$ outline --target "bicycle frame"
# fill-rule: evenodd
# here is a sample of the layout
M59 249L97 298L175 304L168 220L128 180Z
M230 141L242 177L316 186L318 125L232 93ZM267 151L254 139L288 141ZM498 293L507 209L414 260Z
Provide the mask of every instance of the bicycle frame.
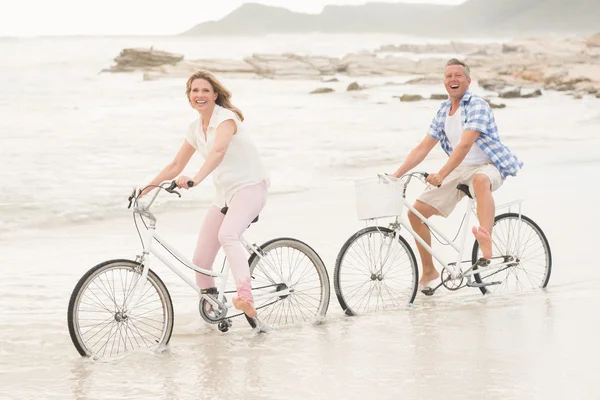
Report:
M142 238L143 248L142 254L136 256L136 261L142 265L140 277L138 281L145 282L150 268L150 253L154 256L170 269L202 297L214 307L218 307L224 309L232 308L232 304L226 304L225 299L225 290L229 274L229 265L227 262L222 273L197 267L189 260L172 246L165 241L156 231L156 217L148 210L161 190L157 190L157 192L151 200L146 206L141 206L135 205L133 213L148 218L150 222L147 227L147 231L140 233ZM180 269L162 254L157 251L154 242L158 243L174 256L181 264L194 271L220 280L217 284L218 295L216 299L212 296L206 293L202 293L202 289ZM261 260L267 262L258 246L250 244L242 235L240 239L243 245L250 254L254 253ZM142 296L137 283L132 297L134 300L129 307L132 308L138 303ZM253 295L254 299L258 300L274 296L272 292L263 294ZM276 291L276 297L286 296L290 294L289 288Z
M399 235L401 226L405 228L421 246L448 270L451 280L467 278L469 286L471 283L471 276L476 273L486 272L500 269L513 262L512 260L491 264L487 266L479 266L475 270L473 265L464 272L461 267L462 257L464 252L468 227L471 213L477 218L475 206L475 201L471 198L467 198L467 203L465 211L465 218L461 231L458 236L460 240L458 244L451 240L432 222L428 220L409 203L406 199L406 190L404 190L402 200L403 206L415 214L431 231L440 236L456 251L457 257L455 262L446 262L443 257L424 241L413 229L403 216L396 216L395 222L391 224L391 228ZM496 211L506 208L510 209L514 205L518 206L519 220L521 216L521 206L524 200L520 199L507 203L501 204L495 208ZM406 181L405 188L408 184Z

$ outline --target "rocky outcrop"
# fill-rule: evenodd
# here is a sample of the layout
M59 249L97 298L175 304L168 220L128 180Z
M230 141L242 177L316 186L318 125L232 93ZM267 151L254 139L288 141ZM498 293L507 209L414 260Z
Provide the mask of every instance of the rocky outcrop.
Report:
M174 65L180 62L184 59L184 55L175 54L164 51L155 50L151 47L150 49L129 48L121 51L121 52L114 60L116 64L105 71L112 72L125 72L134 71L142 69L149 69L166 65Z
M125 49L115 60L117 64L107 70L111 72L144 71L144 80L153 80L168 76L179 76L186 77L198 69L207 69L219 75L256 76L271 79L311 79L325 81L334 76L360 77L418 75L405 84L438 84L443 82L442 72L448 57L439 54L465 54L463 59L470 65L472 78L484 90L499 93L506 98L521 98L521 90L527 93L526 97L541 96L541 89L563 91L585 95L594 95L600 92L600 48L591 44L596 36L586 38L552 39L529 39L500 44L457 42L442 44L404 44L383 46L372 52L352 53L340 58L323 56L304 56L290 53L278 54L253 54L241 60L206 59L184 60L181 55L150 49ZM422 57L406 56L406 52L426 56ZM356 84L352 89L367 89Z
M600 33L597 34L592 36L591 36L586 39L586 45L589 47L600 47Z

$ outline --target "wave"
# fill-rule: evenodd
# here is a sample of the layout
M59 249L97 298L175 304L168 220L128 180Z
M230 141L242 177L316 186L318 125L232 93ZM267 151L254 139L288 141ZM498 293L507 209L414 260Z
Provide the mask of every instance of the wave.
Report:
M80 201L69 204L51 205L44 203L34 203L30 202L24 203L0 203L0 237L19 230L40 229L62 225L95 222L114 219L125 216L131 212L127 207L128 203L126 197L119 201L101 202L91 203L86 206ZM154 213L163 213L173 209L184 210L189 210L208 207L213 201L212 193L208 193L198 196L181 196L183 198L159 196L151 208ZM286 185L278 185L269 189L269 196L281 196L305 191L311 189L311 185L298 185L288 184Z

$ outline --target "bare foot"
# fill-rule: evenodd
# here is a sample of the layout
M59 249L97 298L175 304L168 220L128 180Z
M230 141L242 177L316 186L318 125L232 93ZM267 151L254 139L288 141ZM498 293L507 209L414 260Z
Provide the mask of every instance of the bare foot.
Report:
M255 308L254 307L253 302L246 299L242 297L233 297L232 302L235 308L240 310L244 312L247 316L251 318L255 318L257 316L257 312Z
M479 244L479 246L482 252L483 258L487 259L489 260L492 256L492 245L491 236L489 232L484 228L480 226L481 227L473 227L472 231Z
M432 272L423 273L420 280L419 284L427 284L432 281L438 278L439 278L440 274L436 271L438 270L433 269Z

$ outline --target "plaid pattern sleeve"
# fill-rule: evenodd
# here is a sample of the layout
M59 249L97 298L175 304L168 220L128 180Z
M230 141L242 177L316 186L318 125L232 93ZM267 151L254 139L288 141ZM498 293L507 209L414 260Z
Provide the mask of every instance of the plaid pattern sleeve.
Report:
M463 130L471 130L479 132L484 135L489 135L494 133L497 129L495 122L493 120L493 116L491 108L485 100L472 97L472 98L468 106L465 110L465 122L463 126Z
M504 179L509 176L516 176L517 172L522 168L523 163L508 147L501 143L495 119L491 108L484 99L467 91L461 101L461 111L463 118L463 130L473 130L481 133L475 142L490 159L498 169ZM447 101L442 104L435 117L428 131L428 135L440 141L441 146L446 153L450 155L453 149L444 130L446 116L451 106L451 102Z
M427 135L439 141L441 140L444 135L443 127L444 127L444 119L445 114L443 111L445 107L441 107L436 114L431 123L428 131Z

